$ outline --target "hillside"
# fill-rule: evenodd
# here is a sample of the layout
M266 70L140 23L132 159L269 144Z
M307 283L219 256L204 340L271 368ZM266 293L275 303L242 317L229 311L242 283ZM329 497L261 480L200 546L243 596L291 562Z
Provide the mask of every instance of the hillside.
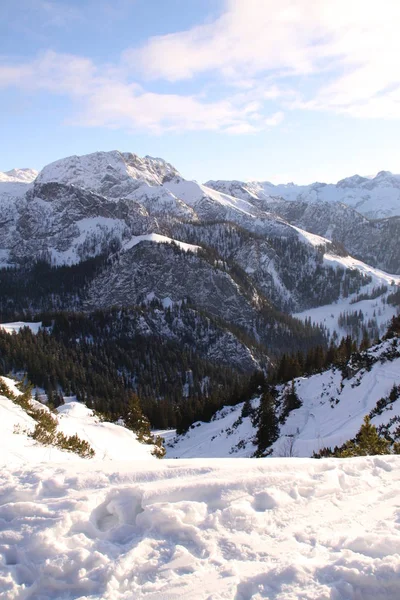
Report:
M77 435L80 440L86 441L94 452L93 458L84 458L75 452L62 449L54 444L44 443L32 436L38 422L27 413L25 409L0 392L0 453L2 457L7 457L7 466L20 467L30 463L34 469L40 462L49 464L69 462L80 463L87 461L122 461L153 460L154 446L139 442L137 435L121 425L105 421L82 403L77 402L75 397L65 398L65 403L58 407L52 415L57 423L57 431L68 437ZM19 397L21 393L13 380L5 377L0 377L0 383L6 385L8 389ZM33 408L42 412L47 415L51 414L46 405L31 397L30 403Z
M332 368L308 377L294 378L293 386L302 406L291 411L285 419L280 419L278 439L268 449L273 457L291 456L308 457L326 447L332 449L353 438L359 430L366 415L372 415L371 423L388 435L396 435L400 438L400 392L389 399L392 390L400 387L400 340L396 337L379 344L362 353L355 354L345 366ZM252 400L252 405L245 410L244 402L232 407L225 407L215 414L209 423L195 422L184 435L175 436L170 432L161 433L166 439L167 458L202 458L240 456L245 457L254 456L257 446L255 441L259 423L258 411L260 404L260 395ZM285 397L291 392L292 383L275 386L275 404L278 418L283 416L285 409Z

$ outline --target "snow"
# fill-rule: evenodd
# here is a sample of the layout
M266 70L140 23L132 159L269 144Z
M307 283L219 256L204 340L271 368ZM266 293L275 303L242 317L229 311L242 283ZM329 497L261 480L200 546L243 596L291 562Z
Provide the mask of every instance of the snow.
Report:
M21 169L13 169L9 171L5 172L0 172L0 182L6 182L13 183L17 182L26 183L32 183L36 178L39 172L34 169L26 168Z
M39 330L42 326L42 322L27 322L20 321L14 322L0 324L0 328L9 333L13 333L14 332L18 333L22 328L27 327L35 334L37 334Z
M33 184L38 172L32 169L14 169L7 172L0 172L0 209L3 214L7 214L9 218L15 210L16 204L20 198L24 196L28 190L32 188Z
M292 184L274 185L268 182L252 182L243 186L248 188L259 197L279 196L289 201L324 202L341 202L353 208L368 218L385 218L400 215L400 175L395 175L387 171L382 171L371 179L355 176L344 179L335 184L328 184L316 182L310 185L296 185Z
M378 400L389 395L393 385L400 385L400 357L392 361L377 361L368 372L365 368L350 379L343 379L340 369L331 369L308 378L299 378L295 380L296 393L303 403L302 407L291 412L280 432L280 439L273 445L274 455L282 455L287 436L295 436L294 450L295 456L309 456L325 447L339 446L355 436L362 424L364 417L374 409ZM387 422L393 417L400 414L400 400L391 405L391 409L373 418L371 422L376 426ZM377 346L371 352L379 356L391 346L391 340Z
M260 459L240 458L157 460L139 452L146 448L121 426L99 422L89 409L71 398L59 410L59 428L67 434L76 432L97 448L94 460L82 459L72 453L37 445L23 430L31 431L35 424L18 405L0 395L0 598L6 600L38 599L83 600L292 600L393 600L400 597L400 534L398 492L400 481L400 455L345 459L274 458ZM217 436L222 423L233 430L242 405L221 411L218 422L208 424ZM381 394L389 382L383 371L373 371L361 391L369 398L375 381ZM305 397L318 390L311 377L300 391ZM198 439L198 456L206 452L205 439ZM390 341L371 351L380 357ZM400 374L399 364L391 361L392 374ZM343 415L348 409L350 397L343 397ZM18 393L14 381L4 378L9 387ZM246 417L240 427L250 427L250 420ZM300 408L293 424L299 424ZM325 374L325 385L329 385L330 375Z
M261 199L267 202L277 198L282 198L288 201L298 201L310 203L326 202L335 203L343 203L369 218L376 219L400 215L400 175L393 174L388 171L382 171L373 178L361 177L357 175L343 179L336 184L331 184L316 182L309 185L297 185L293 183L275 185L268 181L251 181L247 182L235 181L209 181L205 185L245 198Z
M98 255L101 251L101 244L105 239L114 237L118 239L122 238L127 229L123 220L106 217L99 216L95 217L82 218L75 223L78 233L77 237L74 238L72 244L65 250L58 250L53 247L49 248L53 265L70 265L79 263L82 259L80 251L85 244L89 242L89 246L92 246L91 251L87 255Z
M33 432L35 425L35 421L20 407L5 397L0 395L0 464L2 471L6 463L8 468L13 468L18 469L28 464L36 466L41 463L64 462L70 460L74 461L81 460L76 454L65 452L53 447L43 446L37 444L27 435ZM14 393L18 391L11 384L9 387ZM1 574L0 576L0 591L1 589Z
M252 204L244 200L236 198L227 194L221 193L207 186L199 184L195 181L190 181L180 180L166 183L165 187L177 197L181 198L188 206L195 207L198 202L204 198L210 198L215 202L223 207L231 209L252 217L258 212Z
M32 185L33 184L17 180L3 179L0 178L0 202L8 202L12 199L18 199L23 197L29 189L31 189Z
M292 316L303 320L311 318L312 323L321 324L331 333L335 331L341 337L347 335L347 331L338 326L338 318L341 313L349 313L362 311L366 320L375 318L382 334L388 323L398 312L395 307L386 303L386 297L400 285L400 276L387 273L350 256L340 256L328 251L324 255L323 260L326 265L337 268L356 270L362 274L371 278L371 283L362 286L359 293L350 294L347 298L342 297L337 301L331 304L321 306L296 313ZM293 226L302 238L315 247L328 244L329 240ZM377 298L355 302L358 294L370 294L376 288L387 285L388 291Z
M153 446L139 443L134 433L122 426L117 424L106 422L99 422L98 418L94 416L93 411L81 403L77 402L74 398L71 399L65 398L65 404L56 409L59 415L59 430L68 436L77 434L79 438L86 440L95 452L96 459L125 461L150 460L154 459L151 454Z
M14 600L23 598L100 600L251 600L271 599L278 600L359 600L394 599L400 597L400 536L398 498L400 479L400 456L342 460L280 459L247 459L158 461L137 463L75 463L26 465L14 470L7 465L1 470L0 543L0 597Z
M118 185L122 184L126 192L132 191L140 182L146 182L152 185L160 185L164 175L178 174L174 168L166 162L148 157L142 158L132 153L124 153L116 150L105 152L96 152L81 156L71 156L56 161L46 166L39 174L37 178L38 183L46 183L56 181L63 183L76 185L80 187L93 190L101 193L105 184L109 193L109 197L114 197L114 193L121 191ZM118 183L114 191L114 185L117 181ZM111 182L111 186L107 185Z
M328 239L318 235L309 232L293 225L290 226L299 233L299 239L304 240L308 243L314 247L319 247L331 243Z
M380 334L384 333L392 317L398 315L398 308L386 302L387 296L395 291L400 282L399 276L385 273L349 256L341 257L329 254L324 254L324 261L333 266L358 270L362 273L371 277L371 282L360 289L360 294L370 294L374 288L384 285L388 287L388 291L377 298L362 300L355 303L358 293L351 294L346 298L342 297L334 303L312 308L292 315L304 321L310 318L312 323L319 324L325 327L330 334L336 332L340 338L349 334L347 330L339 326L338 321L340 314L363 311L365 323L370 319L376 319Z
M156 460L151 454L153 446L140 443L134 433L120 425L113 423L103 422L88 407L72 398L65 398L65 404L58 408L58 426L57 430L69 436L77 434L79 438L88 441L95 452L95 457L89 462L103 464L109 461L129 462L142 460L151 461ZM38 463L67 462L84 462L88 459L82 459L76 454L58 449L50 446L43 446L36 443L28 434L33 431L36 423L22 408L0 394L0 467L3 461L18 467L29 464L35 468ZM1 377L11 391L17 395L21 393L13 380L5 377ZM35 405L47 411L47 407L33 400Z
M393 282L397 285L400 285L400 275L390 274L377 268L372 267L364 262L349 255L345 256L340 256L328 251L324 253L324 262L330 266L337 266L346 269L356 269L361 273L372 277L373 281L371 286L387 285ZM331 243L328 239L318 235L309 232L292 225L292 228L296 230L299 234L299 237L305 240L314 247L324 246Z
M349 333L346 329L339 326L338 321L340 314L358 312L361 310L364 315L365 322L371 319L376 319L380 334L384 333L391 318L398 313L398 309L385 301L387 293L373 300L363 300L351 305L351 300L355 298L356 294L353 294L347 298L342 298L336 303L305 310L299 313L295 313L293 316L304 321L310 317L312 323L324 325L330 334L336 331L340 340L341 338ZM366 288L362 288L360 292L364 292Z
M253 442L255 432L249 417L244 418L240 421L243 403L234 406L226 407L217 412L209 423L195 422L184 435L175 436L173 432L157 432L165 440L166 458L217 458L233 456L238 457L250 457L254 454L256 447Z
M173 243L179 246L183 250L187 252L197 252L201 246L189 244L175 239L170 238L166 236L154 233L150 233L133 237L123 245L123 250L128 250L140 243L146 241L157 243Z
M389 395L393 385L400 385L400 357L388 361L383 357L392 347L391 339L369 349L368 354L376 359L370 370L363 368L350 378L344 378L341 371L336 368L308 377L302 377L294 380L296 392L302 403L301 407L291 412L284 424L280 426L280 436L272 447L273 456L278 457L288 456L290 442L293 440L292 455L306 458L326 447L334 448L353 438L359 430L365 417L374 409L378 400ZM242 418L243 402L233 407L226 406L215 414L210 422L195 422L184 435L177 435L172 431L159 433L164 439L168 458L203 458L252 457L256 449L255 442L256 429L252 424L250 416ZM374 425L386 424L393 416L400 416L400 400L390 405L390 409L371 419ZM252 401L253 409L258 409L260 399L255 397ZM280 386L280 396L278 404L282 405L284 386Z

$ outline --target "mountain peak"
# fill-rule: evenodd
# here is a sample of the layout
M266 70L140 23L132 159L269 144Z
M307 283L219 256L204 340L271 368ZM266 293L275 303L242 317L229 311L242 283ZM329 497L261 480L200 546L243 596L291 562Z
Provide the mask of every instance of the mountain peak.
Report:
M165 181L179 176L178 172L172 165L161 159L156 159L149 157L142 158L132 152L121 152L117 150L103 151L80 156L74 155L54 162L45 167L38 176L37 180L39 184L54 182L68 184L91 190L110 198L120 198L126 196L143 184L151 186L159 186Z
M35 169L27 168L15 168L5 172L0 172L0 182L21 183L32 183L37 177L38 173Z
M337 182L336 187L341 188L351 187L355 187L359 186L368 181L368 178L355 174L355 175L345 178Z
M393 174L389 171L382 170L378 172L374 179L381 179L389 177L392 177Z

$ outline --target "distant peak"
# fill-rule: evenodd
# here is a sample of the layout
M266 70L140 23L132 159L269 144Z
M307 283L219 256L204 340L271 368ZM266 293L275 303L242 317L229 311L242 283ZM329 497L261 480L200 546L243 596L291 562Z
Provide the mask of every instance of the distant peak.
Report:
M368 178L355 174L355 175L345 178L337 182L336 186L340 188L351 187L355 187L361 185L369 180L368 179Z
M32 183L36 178L39 172L34 169L28 168L14 168L14 169L7 171L3 173L0 172L0 179L1 181L21 183L27 183L25 184Z
M383 171L379 171L376 176L375 179L389 177L393 176L391 175L393 174L389 171L381 170Z

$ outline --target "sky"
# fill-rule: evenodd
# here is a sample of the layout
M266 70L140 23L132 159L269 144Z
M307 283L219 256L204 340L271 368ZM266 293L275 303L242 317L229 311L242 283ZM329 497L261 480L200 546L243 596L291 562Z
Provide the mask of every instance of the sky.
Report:
M187 178L205 182L209 179L267 180L277 183L333 182L356 173L369 176L383 169L400 173L400 71L397 64L400 53L400 2L393 0L198 0L18 0L0 0L0 172L17 167L40 168L64 156L114 149L165 158Z

